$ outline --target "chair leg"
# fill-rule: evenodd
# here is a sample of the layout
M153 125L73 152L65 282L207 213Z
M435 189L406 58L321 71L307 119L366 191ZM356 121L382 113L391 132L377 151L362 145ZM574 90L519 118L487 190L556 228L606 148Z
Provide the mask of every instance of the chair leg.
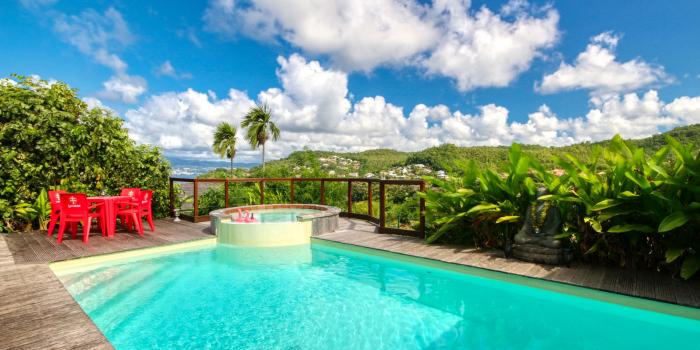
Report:
M90 216L82 221L83 227L83 243L88 243L90 231L91 222L92 218Z
M58 218L56 217L52 217L50 220L49 226L48 229L48 236L52 236L53 235L53 231L58 220Z
M152 232L156 231L155 230L155 228L153 220L152 213L150 212L148 212L146 216L147 221Z
M62 243L63 235L66 228L66 225L65 220L61 220L59 223L59 228L57 238L57 243L60 244Z
M140 236L143 236L144 234L143 227L142 223L140 219L136 213L133 213L132 215L133 223L135 224L137 231Z
M98 220L98 221L100 225L100 229L103 236L107 236L106 225L106 220L104 220L104 213L103 216L99 217Z
M71 225L71 236L73 239L77 238L78 230L78 222L73 222Z

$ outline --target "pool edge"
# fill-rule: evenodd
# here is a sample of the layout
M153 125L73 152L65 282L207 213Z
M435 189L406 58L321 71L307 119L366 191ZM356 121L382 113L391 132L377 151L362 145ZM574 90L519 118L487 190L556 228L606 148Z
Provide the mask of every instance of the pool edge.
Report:
M343 249L365 254L416 264L423 266L435 268L487 278L550 291L624 306L696 320L700 320L700 309L637 296L633 296L561 282L549 280L479 267L454 263L428 258L347 243L338 242L317 237L311 237L311 243L327 246L333 248Z
M127 259L133 259L174 253L213 246L217 245L216 237L212 237L152 247L140 248L91 256L65 260L53 262L48 264L55 276L59 277L68 273L75 272L98 265L116 262Z

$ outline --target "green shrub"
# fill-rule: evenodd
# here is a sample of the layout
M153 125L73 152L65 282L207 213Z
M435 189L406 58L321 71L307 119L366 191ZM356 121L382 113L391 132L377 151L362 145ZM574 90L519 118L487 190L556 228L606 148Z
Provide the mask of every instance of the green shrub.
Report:
M40 217L22 214L21 206L36 202L42 191L52 187L60 187L93 195L102 193L117 194L122 187L139 187L154 190L153 212L159 217L168 213L168 178L170 174L170 165L157 148L143 145L138 146L130 139L121 119L108 110L97 108L89 109L85 103L77 97L75 90L60 82L51 84L22 76L14 76L14 83L0 83L0 179L0 199L6 202L1 209L4 223L0 229L6 231L23 226Z

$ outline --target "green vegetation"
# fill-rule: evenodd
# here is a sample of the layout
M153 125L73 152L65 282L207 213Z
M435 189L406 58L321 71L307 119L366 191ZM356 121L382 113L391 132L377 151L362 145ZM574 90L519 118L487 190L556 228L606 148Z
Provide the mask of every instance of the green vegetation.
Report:
M29 229L34 223L39 228L45 220L47 203L44 192L51 187L96 194L104 193L115 194L123 187L139 187L152 189L154 193L154 211L158 216L167 213L169 165L158 149L147 146L138 146L130 139L121 119L113 115L110 111L99 108L88 109L87 105L77 97L75 90L60 82L51 84L21 76L15 76L14 83L0 82L0 231L7 231Z
M537 186L545 186L549 193L538 199L550 201L561 209L564 224L560 238L566 241L581 259L620 265L664 269L688 279L700 269L700 154L691 146L684 146L673 137L667 136L665 144L655 141L625 142L619 136L592 147L587 158L567 153L551 158L550 162L564 173L556 177L535 157L527 154L518 144L510 148L508 161L503 165L507 172L503 175L479 167L473 161L461 166L463 176L447 180L427 179L435 187L420 195L426 198L427 216L430 229L429 241L450 241L469 242L480 247L502 247L511 240L521 224L528 205L536 200ZM644 152L659 145L653 155ZM646 145L646 150L634 144Z
M280 136L280 130L272 120L270 108L264 104L253 107L245 116L241 123L241 127L246 129L246 138L251 146L254 148L262 147L262 170L265 174L265 144L270 138L274 141L278 140Z
M335 156L350 159L359 162L358 174L362 176L367 173L376 173L395 167L416 164L423 164L435 170L443 170L453 174L461 174L463 162L474 161L475 166L501 171L509 156L509 148L505 146L460 147L450 144L445 144L440 146L428 148L417 152L403 152L392 150L380 149L354 153L303 150L291 153L287 158L268 162L266 166L287 169L289 175L293 175L292 169L296 166L320 167L319 158L329 158ZM610 141L602 141L594 143L583 143L561 147L549 147L533 145L522 145L522 153L533 158L546 168L555 168L554 158L570 154L581 159L589 158L596 146L606 147ZM627 142L644 150L646 154L652 154L666 145L666 136L671 136L682 144L700 146L700 124L675 128L665 133Z
M212 147L214 152L222 157L228 158L230 161L230 176L234 175L233 166L233 162L236 151L236 137L237 129L232 125L223 121L217 127L214 134L214 141Z

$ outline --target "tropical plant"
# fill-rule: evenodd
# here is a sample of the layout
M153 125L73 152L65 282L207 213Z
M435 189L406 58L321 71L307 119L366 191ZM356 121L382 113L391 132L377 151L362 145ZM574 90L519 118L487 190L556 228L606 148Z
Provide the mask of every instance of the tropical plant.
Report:
M8 200L0 199L0 232L8 232L15 231L19 225L23 223L27 225L27 220L29 220L34 213L34 209L27 203L20 203L13 205L11 205ZM31 224L29 226L25 226L25 230L31 228Z
M244 117L241 126L246 129L246 138L251 146L254 148L262 147L262 165L263 173L265 173L265 146L267 141L271 139L275 141L279 139L280 135L280 130L272 120L270 107L265 104L254 106Z
M36 199L32 207L34 211L32 216L32 220L36 220L38 224L39 230L47 230L50 219L51 210L51 206L46 189L42 189L39 195Z
M612 264L660 269L666 269L688 279L700 270L700 154L694 153L693 145L684 145L669 136L665 144L652 155L617 136L605 143L605 148L599 146L592 149L591 156L584 159L568 154L553 158L552 164L560 168L561 176L555 176L537 162L522 154L517 144L511 147L508 166L504 174L500 175L488 169L482 170L470 163L462 169L463 177L453 180L426 179L433 185L431 189L421 194L426 200L427 215L431 230L428 242L446 238L465 241L472 240L478 245L500 246L489 242L500 243L511 238L514 231L519 225L528 204L537 199L551 201L562 211L563 233L556 238L568 240L582 259ZM545 186L549 193L535 199L535 188Z
M230 161L230 177L233 177L233 162L236 152L236 137L237 129L232 125L223 121L217 127L214 134L213 149L214 152L224 158L228 158Z
M537 186L530 173L531 169L541 169L540 165L528 156L524 155L520 145L514 143L509 150L507 169L501 175L490 169L481 169L472 161L460 165L462 177L454 180L442 180L429 177L425 180L437 189L418 194L426 199L426 211L428 222L437 228L427 237L428 242L433 242L450 232L461 231L467 233L476 245L495 246L502 246L512 238L528 206L535 198ZM546 175L540 174L541 179Z

